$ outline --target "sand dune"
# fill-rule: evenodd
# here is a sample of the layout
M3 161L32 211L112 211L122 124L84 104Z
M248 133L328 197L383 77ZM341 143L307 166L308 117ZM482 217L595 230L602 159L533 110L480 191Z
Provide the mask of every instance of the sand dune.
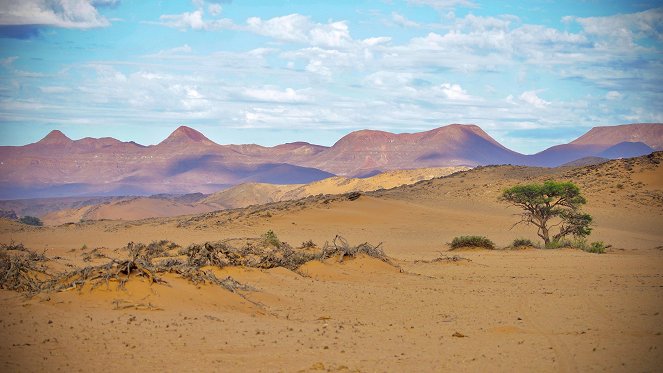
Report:
M283 240L295 245L310 238L319 246L341 234L352 244L379 243L396 267L368 257L307 263L296 271L283 268L265 269L227 267L216 272L252 286L254 290L236 294L208 285L195 286L175 276L167 276L168 285L143 283L142 277L132 277L126 291L75 291L40 295L31 299L1 289L0 303L5 311L0 318L0 365L4 370L35 371L63 369L148 370L191 370L189 356L196 356L196 369L234 371L438 371L442 370L483 371L657 371L663 364L662 312L663 224L663 152L647 157L611 161L586 167L552 169L508 166L485 167L393 189L365 193L352 201L345 196L313 195L300 200L273 202L266 205L180 217L150 219L139 221L92 221L53 227L34 228L3 220L0 224L0 242L17 241L44 253L62 266L100 264L104 257L83 263L81 258L93 248L110 257L121 256L128 241L143 242L166 239L185 245L234 237L257 237L271 229ZM614 245L603 256L575 250L481 250L450 252L446 243L459 234L485 234L503 248L517 237L536 239L532 229L520 226L510 229L517 211L495 200L506 186L549 179L573 180L589 200L585 210L595 217L595 228L590 238ZM130 367L118 356L132 356Z
M446 175L468 169L467 167L443 167L393 171L379 174L369 178L360 179L333 177L309 184L280 185L276 184L248 183L239 185L191 202L182 201L166 196L162 198L152 197L136 197L118 198L100 203L75 209L67 209L51 212L42 216L42 220L49 225L56 225L83 220L98 220L102 219L121 220L134 220L155 217L163 217L192 214L257 205L280 201L297 199L319 194L338 194L354 191L370 191L395 187Z

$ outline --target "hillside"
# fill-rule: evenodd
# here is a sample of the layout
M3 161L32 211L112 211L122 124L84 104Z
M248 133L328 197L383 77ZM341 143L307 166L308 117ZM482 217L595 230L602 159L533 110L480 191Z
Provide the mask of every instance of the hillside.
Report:
M131 142L123 142L110 138L72 140L60 131L53 131L36 143L16 147L0 146L0 199L39 198L75 196L140 196L156 194L212 193L241 183L306 184L336 175L346 177L365 177L389 170L437 167L509 164L554 167L588 157L621 158L647 154L663 145L663 124L654 123L604 127L597 127L569 144L560 144L533 155L524 155L505 148L476 125L452 124L424 132L396 134L382 131L366 130L352 132L328 147L299 142L267 147L256 145L219 145L192 128L181 126L157 145L144 146Z
M321 181L308 184L285 185L258 183L245 183L204 197L196 195L172 196L130 197L115 198L111 200L103 199L97 203L87 203L82 207L57 209L39 216L46 224L55 225L86 220L112 219L117 220L130 220L193 214L218 210L240 208L252 205L260 205L273 202L297 199L319 194L339 194L355 191L370 191L395 187L446 175L468 169L465 167L449 167L393 171L362 179L351 179L339 177L328 178ZM46 204L44 200L35 200L34 204ZM61 206L57 199L50 202ZM0 206L13 206L9 203L2 203Z
M12 362L27 350L32 358L21 358L21 370L89 369L93 360L95 369L121 370L127 367L107 351L141 351L146 357L131 365L144 371L156 367L187 370L179 353L162 354L165 350L197 355L197 367L204 370L256 371L278 364L294 371L390 371L396 365L407 371L466 370L562 371L613 370L655 371L661 364L660 307L663 230L663 151L649 156L608 161L597 165L553 169L517 166L481 167L444 177L360 195L315 195L301 199L187 216L129 221L88 221L49 227L30 227L0 218L0 241L4 255L26 255L16 248L18 242L46 257L44 264L60 272L74 267L93 275L109 264L122 263L142 241L154 254L140 262L143 269L153 263L166 263L173 272L159 272L155 277L119 272L119 277L57 291L25 297L12 290L0 290L0 304L5 311L0 327L0 361ZM588 201L585 210L595 218L590 241L603 241L610 246L602 256L575 249L541 250L532 248L495 250L475 249L449 250L448 242L460 235L486 235L501 249L520 237L538 241L531 227L513 226L517 210L496 200L503 187L546 179L571 180L579 184ZM337 234L347 239L349 251L365 242L372 248L379 247L387 257L343 253L294 267L270 266L291 250L310 253L334 249ZM204 272L181 261L200 252L205 259L224 260L238 252L247 265L205 265ZM267 241L261 237L271 229L282 251L272 250L263 260L252 253ZM374 351L376 346L392 360L379 356L368 360L365 351ZM299 359L291 359L296 351L304 352Z

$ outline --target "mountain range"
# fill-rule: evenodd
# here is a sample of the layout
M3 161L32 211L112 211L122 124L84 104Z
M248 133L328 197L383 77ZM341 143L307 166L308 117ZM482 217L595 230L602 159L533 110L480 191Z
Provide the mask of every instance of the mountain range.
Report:
M124 142L111 138L87 138L72 140L60 131L54 130L38 142L22 146L0 146L0 199L76 196L148 195L158 193L211 193L239 184L251 182L275 184L305 184L337 175L349 177L364 177L390 170L435 167L504 164L555 167L584 158L617 158L639 156L663 149L663 124L658 123L596 127L570 143L554 146L534 155L524 155L506 148L476 125L452 124L424 132L399 134L370 130L355 131L345 136L330 147L298 142L268 147L253 144L243 145L219 145L194 129L182 125L158 145L145 146L132 142Z

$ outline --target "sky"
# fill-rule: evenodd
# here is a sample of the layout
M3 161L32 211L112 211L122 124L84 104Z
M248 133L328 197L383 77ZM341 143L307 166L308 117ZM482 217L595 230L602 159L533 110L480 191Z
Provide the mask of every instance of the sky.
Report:
M158 143L181 124L193 127L220 144L255 143L268 146L300 140L329 146L353 130L372 129L401 133L428 130L452 123L476 124L507 147L528 154L571 141L594 126L663 121L663 5L662 1L544 0L520 1L438 0L195 0L191 1L105 0L0 0L0 145L21 145L37 141L55 128L74 138L109 136L146 145Z

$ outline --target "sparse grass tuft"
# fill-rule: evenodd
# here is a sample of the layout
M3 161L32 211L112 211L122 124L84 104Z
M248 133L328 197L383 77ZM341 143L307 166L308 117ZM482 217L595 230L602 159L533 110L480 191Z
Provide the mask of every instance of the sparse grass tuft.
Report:
M523 238L516 238L511 245L512 248L534 247L538 247L531 240Z
M476 247L490 249L495 249L495 244L491 240L486 237L482 236L460 236L458 237L454 237L450 245L451 249L468 248L472 247Z

